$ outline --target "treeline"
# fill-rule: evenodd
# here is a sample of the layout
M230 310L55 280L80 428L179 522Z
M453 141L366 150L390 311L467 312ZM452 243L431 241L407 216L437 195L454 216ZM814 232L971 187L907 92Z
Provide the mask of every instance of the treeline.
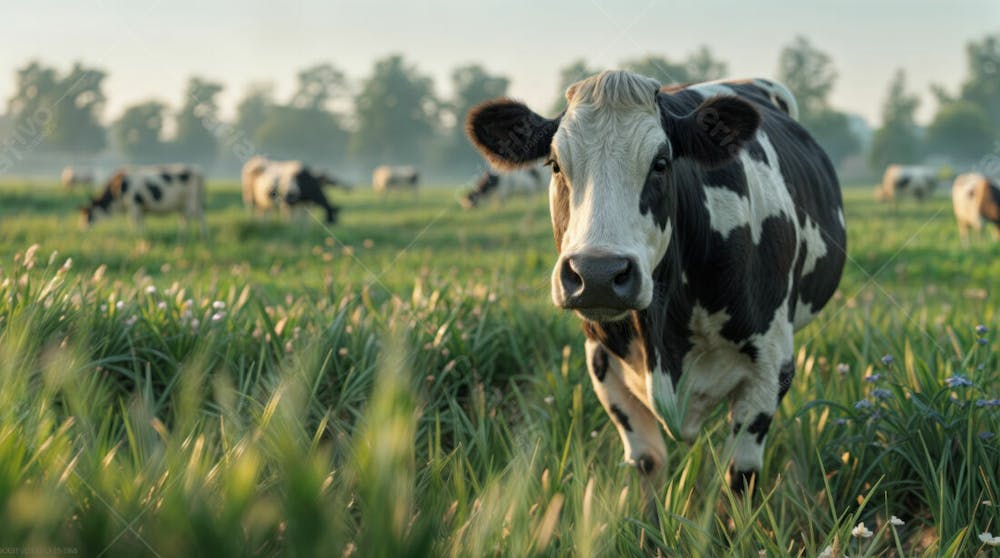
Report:
M475 63L456 68L450 76L452 97L438 96L433 80L399 54L376 61L370 75L354 83L332 64L322 63L297 72L295 92L287 99L278 99L271 84L252 85L239 102L232 122L220 119L217 99L225 85L203 77L192 77L173 106L159 99L136 103L106 125L104 117L106 72L77 62L66 74L35 60L16 71L16 93L7 101L7 113L2 120L7 169L27 152L82 157L113 153L130 162L187 161L212 169L233 169L251 155L260 153L279 158L294 158L362 170L381 163L415 163L443 175L462 176L482 165L462 134L464 114L477 102L507 94L510 80ZM818 138L838 165L853 156L866 155L872 169L879 170L888 162L917 162L935 154L962 165L985 155L1000 135L1000 34L967 44L967 77L954 93L939 84L931 89L940 106L931 124L922 130L913 119L920 99L908 91L902 69L891 79L883 110L883 126L872 136L861 118L833 108L828 100L838 78L831 57L800 36L780 51L775 77L788 85L798 99L801 122ZM665 84L703 81L729 76L729 67L704 46L682 59L652 56L622 61L619 66L655 77ZM554 114L564 108L563 90L571 83L601 70L580 59L560 70L560 83L548 112Z

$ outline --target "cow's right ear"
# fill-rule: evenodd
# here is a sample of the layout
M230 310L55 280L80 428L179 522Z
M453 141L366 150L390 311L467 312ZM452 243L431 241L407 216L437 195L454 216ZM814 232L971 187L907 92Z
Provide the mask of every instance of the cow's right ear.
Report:
M473 145L495 168L502 170L512 170L526 166L549 155L552 139L559 125L560 119L547 119L535 113L524 104L510 99L503 98L482 103L471 109L466 118L466 132Z

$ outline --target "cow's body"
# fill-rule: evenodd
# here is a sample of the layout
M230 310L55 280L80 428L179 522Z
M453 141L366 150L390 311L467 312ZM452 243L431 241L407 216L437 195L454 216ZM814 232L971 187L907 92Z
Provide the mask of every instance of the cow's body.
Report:
M462 205L468 209L475 207L490 199L502 202L510 197L521 196L531 196L544 191L548 185L547 173L536 167L531 167L504 173L486 171L479 177L474 188L462 198Z
M416 192L419 184L419 173L415 167L411 166L393 166L383 165L376 168L373 172L373 189L376 193L384 195L390 190L401 189L409 189Z
M115 212L125 212L140 229L145 214L179 213L186 223L192 220L198 220L203 236L206 231L204 219L204 180L202 174L194 167L177 164L127 167L115 171L99 195L87 206L82 209L85 224L90 224Z
M899 198L908 196L920 201L930 198L933 194L938 182L935 169L923 166L908 166L892 164L887 167L884 173L882 181L876 192L876 200L884 201L894 206Z
M313 172L300 161L274 161L258 156L247 161L243 166L242 173L243 201L245 205L259 214L268 210L277 208L283 212L287 212L306 203L312 203L322 208L325 212L327 223L335 223L339 208L329 202L323 191L325 185L342 185L338 180L321 173Z
M72 189L81 186L92 187L95 183L95 175L93 170L70 166L65 166L60 175L60 181L62 186L67 189Z
M979 173L967 173L958 176L954 182L952 190L953 207L963 244L968 244L969 228L980 232L984 223L990 223L996 226L994 232L1000 239L1000 186L994 181Z
M516 102L504 100L485 103L469 114L468 131L475 144L497 167L512 168L546 157L553 165L550 198L555 240L561 255L552 276L553 302L583 317L588 365L596 394L618 427L627 460L649 475L660 471L667 455L660 426L687 440L695 438L709 412L725 398L731 402L733 433L732 487L739 492L762 466L763 442L774 414L794 375L793 332L808 323L834 294L845 260L846 235L838 180L829 158L793 117L796 112L766 79L658 89L656 81L626 72L605 72L569 87L567 112L557 119L545 119Z

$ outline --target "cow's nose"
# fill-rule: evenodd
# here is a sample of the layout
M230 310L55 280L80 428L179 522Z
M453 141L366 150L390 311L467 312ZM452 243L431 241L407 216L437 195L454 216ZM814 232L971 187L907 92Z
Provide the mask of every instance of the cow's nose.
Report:
M634 309L640 289L640 279L636 264L631 258L618 256L592 255L578 254L564 258L560 271L560 282L563 292L563 307L570 309L604 308L613 309Z

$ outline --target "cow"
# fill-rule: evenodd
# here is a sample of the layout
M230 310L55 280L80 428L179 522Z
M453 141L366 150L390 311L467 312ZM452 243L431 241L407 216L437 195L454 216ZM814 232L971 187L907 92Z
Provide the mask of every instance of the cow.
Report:
M461 205L467 209L474 208L485 200L492 198L502 202L510 196L530 196L545 190L548 180L537 166L505 173L499 173L487 171L480 175L473 189L466 194L461 200Z
M968 245L969 229L976 229L977 235L981 231L984 222L993 223L996 227L994 231L995 237L1000 239L1000 189L997 182L979 173L967 173L958 176L953 183L952 192L953 207L958 225L961 240L963 245Z
M200 171L191 166L179 164L125 167L115 171L105 185L100 194L81 209L82 223L86 227L117 212L125 212L141 231L143 227L143 215L150 214L180 213L186 226L192 220L198 221L202 238L207 232L204 216L204 179Z
M373 174L373 189L375 193L383 195L387 194L389 190L410 188L416 194L419 180L419 173L415 167L411 166L393 166L383 165L374 169Z
M244 205L258 214L273 208L286 212L305 203L310 203L320 206L325 212L325 219L328 224L336 223L339 207L330 203L323 191L324 186L339 186L348 190L350 185L327 174L311 171L302 161L274 161L258 156L252 158L245 163L242 170L242 184Z
M513 170L544 160L551 167L550 214L558 256L551 277L551 299L558 308L573 311L582 321L589 375L598 398L616 426L624 446L625 459L651 484L662 477L667 451L660 428L687 441L695 440L707 415L724 399L731 401L731 459L727 474L733 493L742 494L761 470L765 439L777 409L795 374L793 333L811 321L837 290L846 257L846 231L839 181L830 159L809 133L776 100L768 79L663 88L652 78L625 71L606 71L571 85L566 92L568 106L560 116L545 118L518 101L502 98L476 105L466 117L466 131L474 146L498 169Z
M891 164L885 170L881 184L876 189L876 200L888 202L892 208L896 206L897 199L901 196L910 196L920 201L931 197L938 184L936 172L933 168L924 166L908 166Z
M95 183L95 175L93 171L88 169L70 166L65 166L60 175L60 180L61 184L65 189L70 190L78 186L92 187Z

